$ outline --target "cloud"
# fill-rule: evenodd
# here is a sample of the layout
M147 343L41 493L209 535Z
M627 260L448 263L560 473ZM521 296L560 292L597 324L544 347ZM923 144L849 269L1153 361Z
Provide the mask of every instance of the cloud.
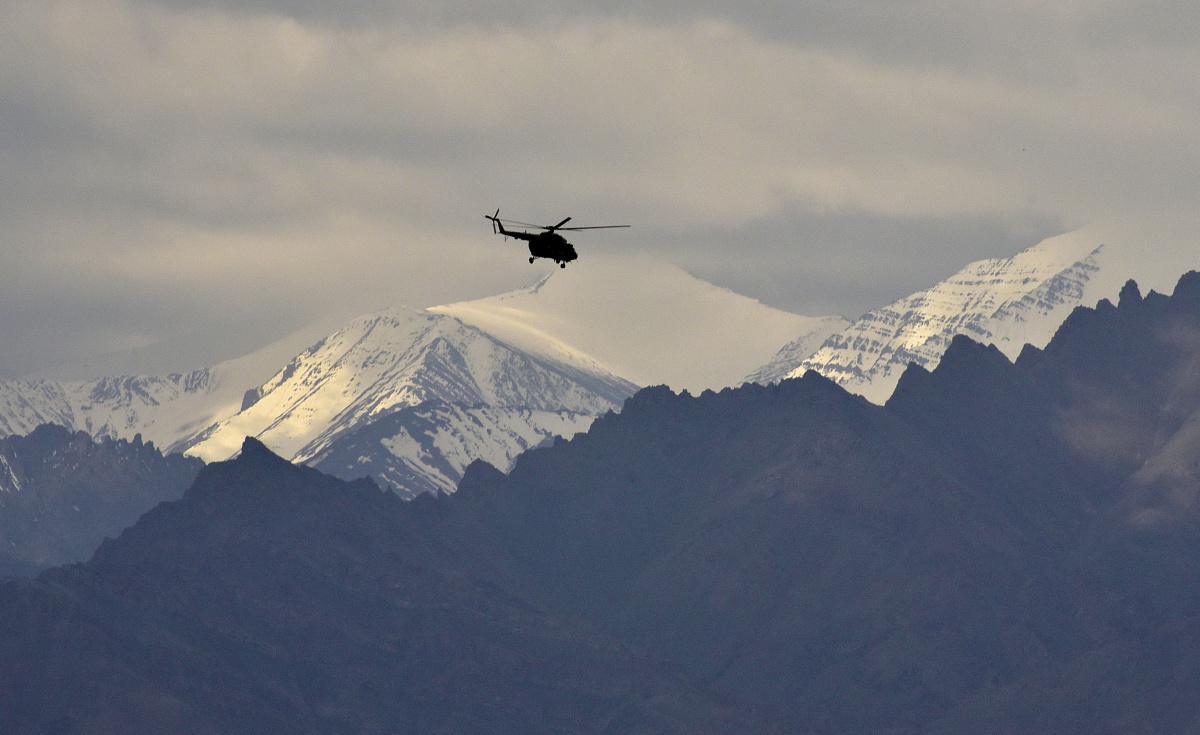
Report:
M794 310L857 313L943 276L971 258L1011 252L1055 231L1108 216L1159 217L1194 205L1200 100L1189 71L1197 66L1196 10L1185 4L1130 13L1124 4L979 3L969 11L944 3L618 3L600 11L582 4L523 3L499 9L476 3L173 2L18 0L0 8L0 218L0 285L7 305L0 372L14 372L51 358L110 345L167 339L185 322L200 342L239 328L250 342L325 313L461 299L519 285L530 277L528 265L491 236L478 214L497 206L526 220L632 221L637 229L615 238L589 236L582 245L660 254L720 283Z

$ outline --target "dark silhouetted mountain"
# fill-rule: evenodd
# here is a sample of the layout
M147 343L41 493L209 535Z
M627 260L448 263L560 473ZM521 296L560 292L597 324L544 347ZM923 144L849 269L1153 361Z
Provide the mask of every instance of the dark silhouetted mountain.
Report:
M621 414L600 419L585 437L522 456L508 477L470 471L460 486L460 498L480 506L461 538L491 533L553 603L675 663L687 674L763 711L791 732L1177 732L1200 726L1200 703L1192 695L1200 681L1200 513L1200 484L1200 275L1188 274L1170 298L1126 288L1121 305L1076 310L1044 351L1027 350L1015 365L996 350L958 337L933 373L911 367L885 409L852 397L814 373L768 388L751 387L693 398L651 388L630 400Z
M44 425L26 436L11 436L0 439L0 576L29 574L52 566L87 559L105 537L115 536L158 502L180 498L203 464L198 460L173 455L164 457L151 443L143 443L138 436L132 441L104 439L97 442L82 432L71 432L58 426Z
M31 582L13 581L0 588L0 732L384 733L693 732L723 720L714 704L659 671L661 667L585 625L539 609L506 592L500 569L473 549L450 548L427 530L444 509L428 498L408 503L366 481L347 483L277 458L256 440L248 438L237 460L207 466L182 499L157 506L116 540L104 543L90 563L52 570Z
M1075 310L1044 350L1026 349L1014 364L997 350L957 337L934 371L910 367L886 407L875 406L813 372L775 384L690 395L645 388L582 435L522 454L508 475L480 462L469 466L455 495L405 503L367 483L343 483L283 462L252 441L238 460L208 467L180 501L160 505L83 565L48 571L34 581L8 582L0 595L0 730L74 732L672 731L842 733L1142 733L1200 731L1200 396L1200 275L1188 274L1170 297L1124 288L1119 305Z
M1037 648L1040 631L1062 630L1069 622L1071 610L1038 603L1014 616L1004 601L1025 599L1055 583L1037 564L1049 540L1027 534L1023 516L1013 517L991 486L974 486L959 465L922 440L908 424L812 372L797 380L692 398L651 390L639 393L619 416L601 419L588 434L557 449L524 455L508 478L465 478L459 493L484 507L464 539L491 530L556 606L597 621L612 633L674 662L690 675L758 708L789 731L871 732L911 729L1016 667L1025 651Z

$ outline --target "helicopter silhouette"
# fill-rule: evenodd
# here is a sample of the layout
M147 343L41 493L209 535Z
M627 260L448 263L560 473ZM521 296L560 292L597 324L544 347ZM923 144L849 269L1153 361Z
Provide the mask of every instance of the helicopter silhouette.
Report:
M494 234L500 234L504 236L527 241L530 255L529 261L532 265L537 258L553 259L561 268L565 268L567 263L577 259L578 255L573 245L558 233L562 231L575 231L600 229L627 228L631 225L618 225L571 227L563 226L573 218L568 217L554 225L545 226L499 218L499 209L492 215L483 215L486 219L491 220ZM506 224L536 228L542 232L515 231L504 228Z

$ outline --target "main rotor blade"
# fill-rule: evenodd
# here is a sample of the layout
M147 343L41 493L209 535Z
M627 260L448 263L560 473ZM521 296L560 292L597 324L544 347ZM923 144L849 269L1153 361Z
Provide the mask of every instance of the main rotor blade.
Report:
M628 228L632 225L611 225L607 226L594 226L572 227L555 228L567 231L573 231L586 230L601 229L624 228Z
M508 219L500 218L499 221L508 224L514 224L522 226L531 227L542 229L549 229L547 227L530 223Z
M504 218L500 218L495 215L483 215L488 219L507 224L535 228L547 231L563 230L564 231L573 231L597 229L628 228L632 226L628 225L590 226L576 227L562 227L565 223L571 221L572 217L567 217L556 225L548 226Z

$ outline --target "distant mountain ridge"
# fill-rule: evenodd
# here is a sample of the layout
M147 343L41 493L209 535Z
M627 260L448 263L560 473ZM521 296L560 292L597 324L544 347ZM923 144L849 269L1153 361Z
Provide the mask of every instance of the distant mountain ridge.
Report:
M298 330L252 353L205 368L162 375L133 375L59 381L42 378L0 379L0 436L28 434L42 424L50 423L85 432L97 438L108 437L130 440L138 434L169 452L180 451L193 436L216 421L239 411L246 391L264 382L295 354L307 346L321 333L319 326Z
M71 432L59 426L44 425L25 436L0 438L0 575L29 574L55 565L86 560L105 537L115 536L159 502L178 499L202 466L201 461L176 455L163 456L157 448L137 437L132 441L107 439L95 440L83 432Z
M583 429L592 417L617 408L637 385L613 364L627 368L640 380L703 388L732 384L751 367L751 382L769 383L813 369L875 402L883 402L909 362L932 368L957 333L995 344L1013 358L1025 342L1043 345L1072 307L1099 293L1116 292L1113 275L1134 253L1096 244L1093 233L1077 233L1049 240L1012 258L975 262L942 283L848 323L839 317L808 318L785 313L696 279L680 269L647 260L625 263L597 257L575 270L555 272L532 287L486 299L418 310L394 309L363 317L316 339L293 337L240 359L189 372L65 382L34 380L0 381L0 434L22 434L48 422L98 435L130 438L139 433L169 451L184 451L213 462L238 451L243 436L257 436L288 459L316 463L348 480L368 473L402 493L452 490L470 458L487 458L506 470L519 452L551 438L553 426L567 433ZM389 427L368 428L377 419Z

